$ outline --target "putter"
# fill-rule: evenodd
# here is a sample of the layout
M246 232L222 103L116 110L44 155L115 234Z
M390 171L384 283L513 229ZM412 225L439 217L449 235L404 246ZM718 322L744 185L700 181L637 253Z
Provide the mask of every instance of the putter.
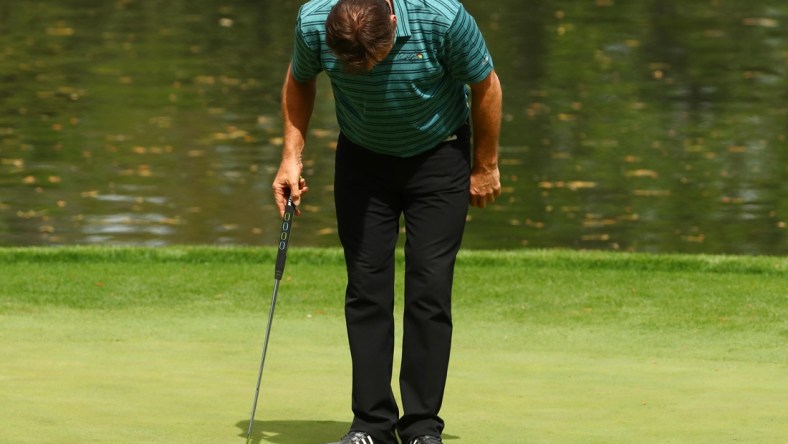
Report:
M251 438L255 415L260 389L261 381L272 324L279 285L284 272L286 257L290 234L295 208L291 198L288 198L282 222L277 255L274 277L275 277L274 288L269 312L264 341L253 404L247 434L247 444L248 444Z

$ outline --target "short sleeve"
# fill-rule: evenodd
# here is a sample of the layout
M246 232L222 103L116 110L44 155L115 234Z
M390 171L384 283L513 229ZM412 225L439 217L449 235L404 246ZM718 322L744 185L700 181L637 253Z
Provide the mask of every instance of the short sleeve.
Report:
M461 5L457 15L447 32L444 44L444 54L446 66L454 79L469 84L477 83L485 79L493 69L493 62L481 32L472 16Z
M302 82L310 80L317 76L322 70L322 65L320 55L320 35L319 30L303 30L300 15L296 25L294 40L294 44L292 56L292 72L294 77L297 81Z

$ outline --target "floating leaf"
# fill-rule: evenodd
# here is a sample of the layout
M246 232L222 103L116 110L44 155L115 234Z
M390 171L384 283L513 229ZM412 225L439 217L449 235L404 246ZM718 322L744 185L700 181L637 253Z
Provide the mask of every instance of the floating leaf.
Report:
M619 222L614 219L608 219L587 218L582 222L583 228L599 228L615 225Z
M580 240L587 241L602 241L602 242L611 240L610 239L610 235L608 234L592 234L588 235L583 235Z
M212 85L216 83L216 81L215 77L211 76L199 76L194 79L194 83L205 85Z
M65 37L72 36L75 34L75 30L73 28L66 26L62 24L58 24L60 25L53 27L49 27L46 31L48 35L52 36Z
M779 26L779 22L775 19L769 18L743 18L743 24L747 26L765 27L770 28L775 28Z
M559 116L559 120L567 122L570 121L574 121L577 119L576 115L567 113L560 113Z
M244 139L248 137L248 133L245 131L233 126L229 126L225 133L213 133L213 140L229 140Z
M47 210L38 211L32 210L27 211L23 211L19 210L21 211L17 211L17 216L20 218L27 219L40 218L44 217L47 213Z
M137 169L138 175L142 177L148 177L152 176L151 166L147 165L139 165Z
M324 138L333 137L336 133L336 131L324 129L313 129L310 131L313 136L317 138Z
M589 189L596 188L598 183L586 181L572 181L574 182L569 182L567 186L570 190L575 191L581 189Z
M15 168L19 169L23 169L24 167L24 160L22 159L0 159L0 164L13 166Z
M697 235L694 235L682 236L682 240L693 243L703 243L705 240L705 235L701 234Z
M655 179L659 177L658 173L652 170L643 169L634 170L628 171L624 174L628 177L646 178L650 178Z
M644 197L668 197L673 193L669 190L634 190L633 193L635 196Z

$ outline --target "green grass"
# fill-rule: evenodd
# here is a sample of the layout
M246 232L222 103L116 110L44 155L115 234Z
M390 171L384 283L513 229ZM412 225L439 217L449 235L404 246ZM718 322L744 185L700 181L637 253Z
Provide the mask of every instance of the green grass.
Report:
M454 298L455 336L449 382L442 415L447 422L446 443L783 443L788 435L788 258L617 254L556 251L520 251L516 252L463 252L458 260ZM149 249L72 247L66 248L0 248L0 443L231 443L244 441L273 283L274 249L193 247ZM340 251L293 248L282 284L257 413L255 443L318 444L340 437L348 427L350 370L342 311L344 268Z

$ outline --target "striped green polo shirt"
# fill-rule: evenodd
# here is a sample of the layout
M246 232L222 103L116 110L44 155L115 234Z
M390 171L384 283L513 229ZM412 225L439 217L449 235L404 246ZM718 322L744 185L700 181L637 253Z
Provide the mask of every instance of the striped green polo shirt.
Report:
M295 33L292 68L294 78L302 82L310 80L324 70L331 80L336 106L336 114L341 131L353 142L375 152L403 157L413 156L431 149L467 121L469 116L467 85L485 80L493 68L492 60L480 31L474 20L458 0L393 0L397 21L395 45L390 54L369 73L353 75L344 72L341 65L325 43L325 22L331 8L339 0L311 0L300 8Z

